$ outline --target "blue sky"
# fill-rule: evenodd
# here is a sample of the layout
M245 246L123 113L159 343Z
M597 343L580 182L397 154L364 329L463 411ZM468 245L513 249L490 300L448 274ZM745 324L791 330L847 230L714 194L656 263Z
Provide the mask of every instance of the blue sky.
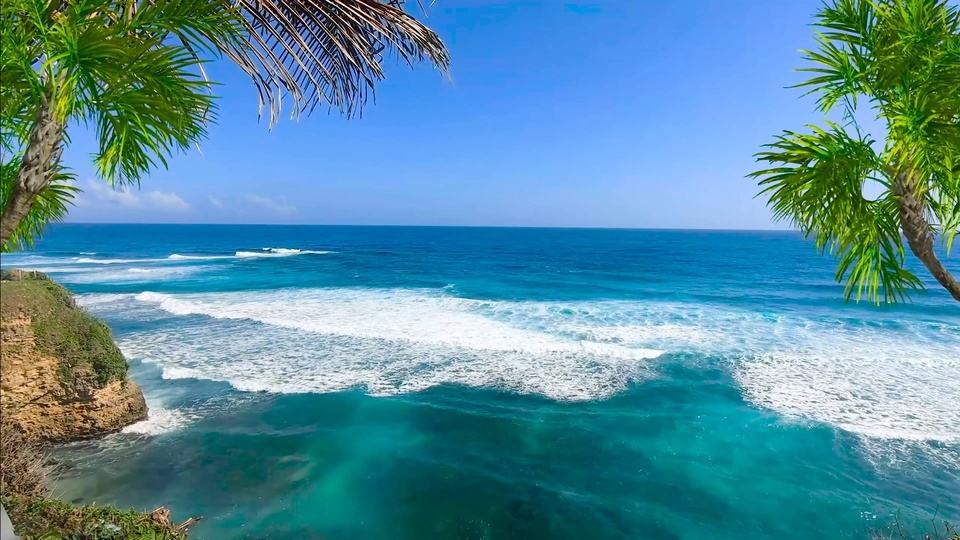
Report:
M811 20L820 0L662 0L583 3L438 0L429 11L426 23L440 33L450 49L453 64L449 80L425 65L412 70L394 64L361 119L346 120L323 111L295 122L286 119L272 130L257 118L256 91L237 69L225 62L210 67L212 79L221 82L220 119L199 151L173 157L169 170L158 170L145 179L139 191L114 192L96 178L88 159L96 141L75 127L66 157L85 192L70 215L70 222L276 223L776 229L754 183L743 176L754 168L753 154L778 131L820 120L809 99L786 87L801 80L799 49L811 46Z

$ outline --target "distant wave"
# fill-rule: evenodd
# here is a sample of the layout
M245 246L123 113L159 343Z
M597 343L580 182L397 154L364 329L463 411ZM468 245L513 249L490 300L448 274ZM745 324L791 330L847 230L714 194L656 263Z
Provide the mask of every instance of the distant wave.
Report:
M285 248L264 248L260 251L238 251L231 255L191 255L173 254L167 257L168 260L182 261L191 260L207 260L230 259L235 258L239 259L265 257L285 257L299 255L312 254L319 255L333 253L329 251L320 251Z
M144 268L138 267L124 268L86 269L82 268L70 271L56 268L50 269L54 272L63 272L56 275L56 279L65 283L87 284L92 283L129 283L136 282L147 283L171 280L203 272L210 268L205 266L191 266L187 267L160 267Z
M334 252L330 251L289 248L264 248L258 251L237 251L232 254L186 254L174 253L164 258L118 258L92 257L96 252L81 252L82 257L57 257L45 255L32 255L14 254L9 257L10 263L27 268L42 266L50 271L61 271L65 272L78 271L76 266L70 270L65 269L70 265L128 265L150 263L223 260L230 259L270 258L278 258L302 255L326 255ZM57 268L61 265L65 268Z
M212 260L232 258L232 256L228 255L183 255L174 253L168 256L167 259L175 261L192 260Z
M73 259L73 262L80 264L126 264L142 262L146 260L153 260L151 259L101 259L85 257L82 257Z
M278 257L284 257L308 254L320 255L332 253L329 251L324 251L306 250L286 248L264 248L260 251L239 251L235 253L235 257L240 258Z
M127 267L117 262L118 266L94 266L79 264L74 262L70 264L43 266L36 263L29 265L19 265L26 268L52 275L56 280L66 284L121 283L132 283L136 282L145 283L165 281L199 273L209 270L211 266L179 266ZM150 260L139 260L138 262L150 263Z

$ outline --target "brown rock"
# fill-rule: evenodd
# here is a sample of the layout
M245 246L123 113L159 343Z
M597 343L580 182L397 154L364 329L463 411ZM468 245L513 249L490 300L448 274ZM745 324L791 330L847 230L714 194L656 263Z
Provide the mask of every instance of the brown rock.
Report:
M139 387L131 380L114 381L101 388L81 383L70 389L65 388L58 375L58 359L38 349L31 327L31 319L21 314L16 317L7 318L0 322L0 414L21 428L27 439L46 442L62 442L94 437L117 431L127 425L146 418L147 408Z

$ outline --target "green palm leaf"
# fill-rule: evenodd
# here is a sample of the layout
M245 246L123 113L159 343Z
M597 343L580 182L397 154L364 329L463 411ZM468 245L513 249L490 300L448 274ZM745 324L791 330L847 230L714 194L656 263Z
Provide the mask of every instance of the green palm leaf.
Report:
M14 155L33 156L20 164L18 178L8 185L0 225L5 244L37 198L60 173L59 157L67 140L66 127L72 122L83 122L96 132L100 147L92 157L98 174L110 184L136 184L156 166L167 167L169 156L195 145L207 135L207 124L216 120L215 98L203 64L225 54L250 76L260 95L260 108L268 107L271 125L277 120L286 95L292 100L293 117L323 104L350 116L359 112L384 74L383 57L390 52L409 65L427 58L444 71L449 67L449 56L438 36L402 10L401 1L357 0L130 0L4 0L0 5L0 146L3 162L16 169Z
M846 281L845 294L848 299L892 302L906 299L910 291L924 288L920 279L906 267L904 242L937 280L959 301L960 285L945 269L933 249L935 236L941 237L949 254L960 220L960 11L943 0L832 0L817 13L817 49L803 53L808 66L799 70L813 75L797 86L816 96L818 109L825 113L842 106L845 126L825 121L825 127L808 126L810 133L784 132L755 157L767 167L748 175L757 180L776 220L787 220L813 240L817 248L837 256L837 281ZM862 134L856 117L865 108L886 125L882 151L869 135ZM875 201L863 198L863 185L870 180L885 188Z

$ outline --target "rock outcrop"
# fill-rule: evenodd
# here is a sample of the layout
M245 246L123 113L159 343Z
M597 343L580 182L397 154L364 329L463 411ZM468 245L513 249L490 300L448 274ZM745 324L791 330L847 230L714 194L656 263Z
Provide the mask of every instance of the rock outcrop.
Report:
M16 280L0 281L0 413L30 440L46 442L63 442L99 436L116 431L147 416L147 408L139 387L127 377L127 365L105 324L77 308L68 292L42 275L6 274Z

